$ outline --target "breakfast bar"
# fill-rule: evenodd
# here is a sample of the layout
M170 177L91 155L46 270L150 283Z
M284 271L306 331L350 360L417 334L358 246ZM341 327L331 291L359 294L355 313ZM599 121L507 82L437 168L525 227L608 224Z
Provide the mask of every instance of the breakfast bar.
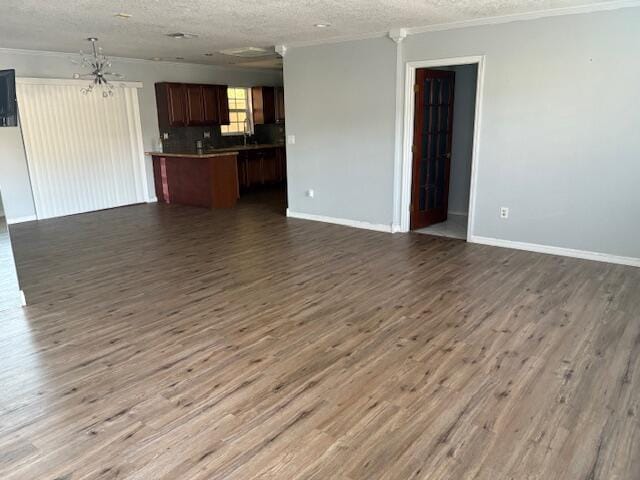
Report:
M238 151L227 151L198 154L149 152L153 160L154 177L156 194L159 202L170 204L178 204L211 208L230 208L236 205L239 194L237 159Z

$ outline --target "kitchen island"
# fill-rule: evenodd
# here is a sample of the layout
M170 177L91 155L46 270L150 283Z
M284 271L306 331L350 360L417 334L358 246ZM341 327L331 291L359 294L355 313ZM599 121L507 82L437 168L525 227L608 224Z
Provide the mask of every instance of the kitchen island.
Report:
M166 203L174 203L211 208L229 208L234 206L242 191L247 191L267 185L283 184L286 180L286 157L285 146L281 143L273 144L251 144L211 149L201 153L174 153L148 152L153 161L155 188L158 201Z
M235 205L239 196L239 190L237 160L238 150L204 153L200 154L148 152L153 161L155 189L158 201L170 204L179 204L212 208L231 208Z

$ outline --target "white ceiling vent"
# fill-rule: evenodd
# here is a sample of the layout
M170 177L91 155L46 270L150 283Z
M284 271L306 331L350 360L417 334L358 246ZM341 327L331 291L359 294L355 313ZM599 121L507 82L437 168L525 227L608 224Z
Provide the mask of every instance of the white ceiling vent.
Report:
M254 47L244 47L240 48L236 48L221 50L220 53L225 55L232 56L247 58L259 57L273 55L274 51L272 48Z

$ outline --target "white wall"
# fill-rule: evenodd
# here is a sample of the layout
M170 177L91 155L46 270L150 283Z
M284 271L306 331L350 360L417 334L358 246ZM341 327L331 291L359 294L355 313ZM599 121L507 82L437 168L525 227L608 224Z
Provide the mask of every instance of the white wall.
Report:
M640 179L640 110L636 96L640 67L640 7L613 11L553 17L543 19L411 35L403 41L401 69L405 62L480 55L486 56L479 152L475 236L640 258L640 196L637 192ZM295 174L289 177L290 204L300 211L379 224L391 221L393 198L387 183L394 175L394 156L391 147L395 139L394 112L389 99L395 95L395 43L380 38L330 45L292 48L285 58L285 79L288 111L287 134L297 134L298 144L288 150L288 163ZM328 189L327 193L309 201L301 197L311 181ZM499 207L510 207L510 219L500 220ZM325 102L331 102L337 121L331 121ZM372 186L367 195L361 193L363 183ZM356 154L366 145L367 155ZM302 91L314 92L303 98ZM343 132L353 130L348 138Z
M155 138L159 137L155 96L154 83L164 81L228 84L233 86L282 85L282 74L278 71L219 67L179 63L157 62L142 60L113 58L113 70L124 75L124 80L143 82L144 87L139 91L142 131L145 150L150 151L153 147ZM19 128L0 128L0 182L5 200L5 209L9 219L35 215ZM61 78L72 78L74 72L79 72L79 67L71 62L78 56L60 53L20 51L0 48L0 69L15 69L18 77ZM151 162L148 158L147 167L147 175L150 192L154 191Z

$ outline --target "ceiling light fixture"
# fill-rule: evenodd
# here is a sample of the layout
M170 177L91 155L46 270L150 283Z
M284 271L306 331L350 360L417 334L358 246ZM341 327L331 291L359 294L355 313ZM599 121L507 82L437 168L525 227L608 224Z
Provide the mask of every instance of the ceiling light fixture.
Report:
M196 38L199 36L196 34L187 33L179 32L174 32L176 33L170 33L165 35L169 37L176 39L191 39Z
M84 94L88 94L92 92L95 87L99 87L103 88L102 97L113 96L113 86L110 82L108 77L122 78L122 75L106 70L112 67L111 60L102 53L102 48L96 46L98 39L94 37L91 37L86 39L91 43L93 53L87 54L80 50L81 60L73 62L84 68L88 68L91 72L84 74L80 74L76 73L72 76L76 79L85 79L93 81L90 85L80 90Z
M128 19L132 17L132 14L124 13L125 12L121 12L114 14L114 18L115 17L123 19Z
M329 23L318 23L314 24L314 27L319 28L327 28L331 26L331 24Z

